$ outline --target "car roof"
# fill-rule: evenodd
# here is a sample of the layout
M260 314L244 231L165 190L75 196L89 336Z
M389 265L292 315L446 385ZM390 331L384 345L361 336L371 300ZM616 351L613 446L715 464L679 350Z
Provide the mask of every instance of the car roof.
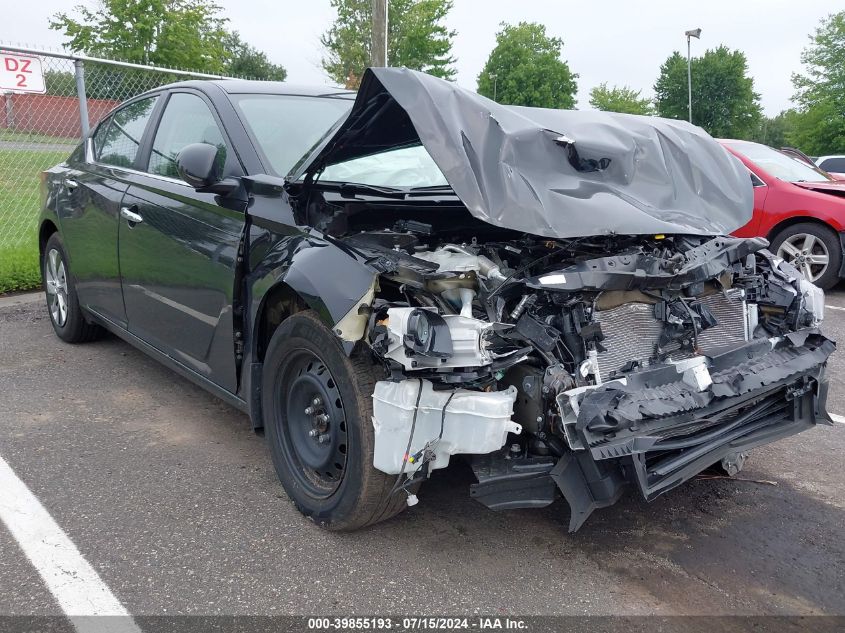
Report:
M271 94L305 96L328 96L354 99L356 92L335 86L323 85L304 85L285 82L232 79L216 79L214 80L191 80L172 83L157 89L169 89L183 87L188 87L206 90L209 85L214 85L229 94Z
M764 145L755 141L751 141L742 139L722 138L717 138L716 141L723 145L728 144L747 144Z

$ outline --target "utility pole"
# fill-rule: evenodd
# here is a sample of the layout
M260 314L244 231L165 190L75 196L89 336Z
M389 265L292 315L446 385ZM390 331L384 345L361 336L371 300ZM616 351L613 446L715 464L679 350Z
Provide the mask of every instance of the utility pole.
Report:
M698 28L696 29L685 31L688 47L688 108L689 122L692 123L692 101L691 78L691 37L695 37L696 39L700 39L702 29Z
M497 74L493 73L489 73L488 77L493 80L493 101L497 101Z
M375 67L383 67L387 66L387 38L388 18L387 11L388 0L372 0L372 37L371 48L372 54L371 65Z

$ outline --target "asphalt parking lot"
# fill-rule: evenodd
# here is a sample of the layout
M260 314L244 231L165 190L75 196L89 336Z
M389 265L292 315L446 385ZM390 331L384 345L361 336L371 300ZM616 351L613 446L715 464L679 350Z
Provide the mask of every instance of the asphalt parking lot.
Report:
M252 433L247 418L113 337L89 345L69 346L55 338L41 302L0 307L0 455L26 484L128 612L134 615L472 613L517 614L845 614L845 422L819 428L753 452L739 478L698 479L648 505L631 493L616 506L596 512L578 534L567 534L568 510L562 501L544 510L492 513L468 497L469 471L459 463L437 473L420 493L420 504L392 520L356 534L329 534L317 528L296 511L277 482L263 438ZM0 614L44 615L61 613L60 607L8 530L0 523ZM845 342L845 286L829 294L825 329L833 338ZM845 357L841 351L831 359L831 411L845 416Z

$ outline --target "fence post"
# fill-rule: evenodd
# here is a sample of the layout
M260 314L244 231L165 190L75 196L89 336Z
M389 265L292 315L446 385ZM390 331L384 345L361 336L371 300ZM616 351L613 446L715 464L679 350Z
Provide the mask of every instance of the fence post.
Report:
M84 73L83 61L78 59L74 61L76 85L79 104L80 118L80 124L83 142L88 135L89 131L89 121Z
M4 94L5 110L5 116L6 128L11 130L15 128L14 113L13 94L10 92Z

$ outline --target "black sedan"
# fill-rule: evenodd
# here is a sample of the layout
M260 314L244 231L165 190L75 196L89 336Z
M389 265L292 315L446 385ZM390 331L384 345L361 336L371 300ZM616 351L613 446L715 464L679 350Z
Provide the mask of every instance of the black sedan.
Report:
M45 290L53 329L66 342L91 341L107 329L250 415L253 428L265 430L279 478L298 509L324 527L346 531L376 523L415 503L422 483L454 455L465 455L477 477L470 494L492 509L546 506L562 495L570 505L573 531L597 508L612 504L629 485L651 500L713 465L735 474L752 448L827 422L824 367L835 345L820 332L825 296L787 263L767 252L765 240L724 237L749 220L754 199L744 166L698 128L665 119L501 106L443 80L401 69L368 70L358 93L240 81L180 82L135 97L110 113L66 161L45 173L39 234Z

